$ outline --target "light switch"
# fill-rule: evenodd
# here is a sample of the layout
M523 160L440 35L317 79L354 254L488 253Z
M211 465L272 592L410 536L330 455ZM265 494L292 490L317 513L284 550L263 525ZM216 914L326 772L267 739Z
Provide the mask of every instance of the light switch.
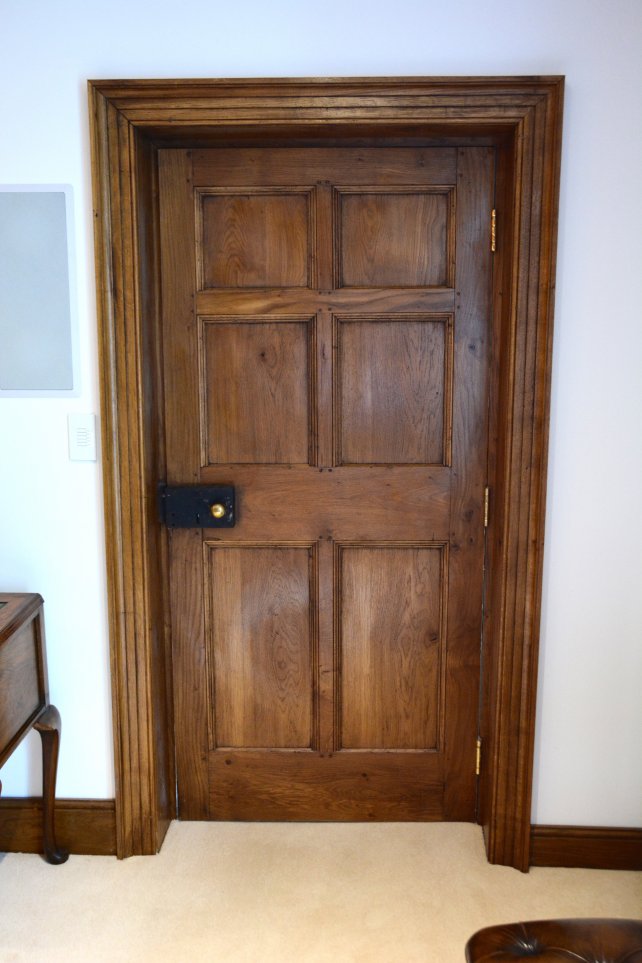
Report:
M96 414L68 414L69 455L70 461L96 461Z

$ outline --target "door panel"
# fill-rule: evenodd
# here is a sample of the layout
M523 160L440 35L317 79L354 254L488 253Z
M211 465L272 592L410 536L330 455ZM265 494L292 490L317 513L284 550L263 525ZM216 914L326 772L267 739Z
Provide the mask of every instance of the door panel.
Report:
M208 563L206 583L209 588L209 643L208 662L213 676L210 729L213 737L212 747L259 748L310 748L312 729L312 675L314 631L312 602L314 595L309 549L305 547L265 546L224 546L207 544Z
M447 286L450 273L449 242L452 235L452 191L426 191L418 187L405 189L393 193L389 190L355 190L339 189L335 192L338 272L336 287L367 287L372 286L413 287Z
M336 461L337 465L360 464L410 464L443 465L449 438L452 318L424 317L391 315L363 320L348 317L336 319L336 427L339 444Z
M309 322L265 318L237 319L233 321L204 317L201 321L202 339L201 397L205 399L205 416L203 426L205 454L202 465L239 464L309 464L311 443L310 428L314 402L309 360L311 345Z
M340 616L339 656L341 668L340 726L339 749L437 751L439 744L441 705L442 605L443 583L442 546L340 546L338 604Z
M475 762L483 558L483 493L485 484L490 254L487 229L492 202L494 154L488 148L277 148L160 151L160 183L166 427L169 484L235 484L238 520L235 529L170 532L172 618L179 809L183 818L298 819L474 819Z
M200 290L215 288L290 287L308 286L309 280L309 245L312 235L311 192L288 192L248 188L242 193L227 191L201 190L197 194L199 225L198 243Z

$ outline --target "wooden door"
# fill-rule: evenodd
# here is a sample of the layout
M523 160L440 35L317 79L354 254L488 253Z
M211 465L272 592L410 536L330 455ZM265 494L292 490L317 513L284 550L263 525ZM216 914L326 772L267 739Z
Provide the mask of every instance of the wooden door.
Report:
M492 148L310 148L166 150L160 152L161 241L167 479L170 484L233 484L237 491L238 523L231 529L174 529L170 532L172 625L179 811L181 818L268 819L473 819L482 600L490 296L490 212L492 207L494 156Z

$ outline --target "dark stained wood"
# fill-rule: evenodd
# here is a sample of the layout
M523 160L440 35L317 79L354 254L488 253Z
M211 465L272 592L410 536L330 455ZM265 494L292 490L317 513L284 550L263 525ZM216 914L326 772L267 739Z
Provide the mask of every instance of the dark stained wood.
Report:
M525 113L517 136L499 152L498 247L495 259L495 336L492 408L494 419L490 449L489 478L491 488L486 597L485 664L482 734L483 741L480 820L483 826L489 860L527 870L529 863L531 798L542 563L543 551L555 264L563 85L561 81L532 109Z
M632 828L534 825L531 830L530 866L543 866L638 871L642 870L642 828Z
M116 817L114 800L57 799L55 803L55 821L58 846L71 854L116 855ZM43 832L43 806L41 798L0 798L0 852L42 853L44 845Z
M491 926L476 932L469 940L465 948L467 963L497 963L527 959L546 961L576 960L585 963L603 963L607 960L619 963L642 963L642 921L616 918L578 918L528 921Z
M450 186L436 188L448 212L462 190L457 226L436 230L433 207L420 204L414 214L423 220L422 265L441 264L440 283L453 276L449 252L462 248L452 314L414 314L399 295L399 312L367 315L357 300L351 312L337 316L330 301L311 302L312 320L299 322L296 300L291 314L245 315L243 299L224 295L228 315L217 311L218 292L208 290L209 315L200 317L193 265L211 254L199 246L198 199L205 191L228 192L229 152L224 150L222 172L216 170L216 150L208 158L209 185L194 173L192 152L162 151L160 181L166 432L169 476L178 483L224 481L237 487L238 519L235 529L203 534L206 556L203 574L195 539L171 537L177 745L193 738L178 754L180 814L202 817L208 771L203 752L203 705L208 703L210 750L247 773L248 750L269 752L271 763L256 763L265 783L257 798L278 795L280 811L287 812L287 788L276 764L294 750L315 749L296 764L310 773L290 793L291 818L329 818L320 774L328 767L325 747L337 753L366 749L378 754L370 764L391 776L376 783L384 797L349 795L336 811L356 820L365 804L390 818L417 781L399 754L420 752L413 765L429 772L434 801L423 792L423 818L475 818L475 747L483 568L482 505L486 448L487 380L484 351L489 321L490 263L487 232L493 181L492 148L458 150ZM419 225L404 248L402 225L409 220L408 192L395 182L404 152L372 149L359 158L360 177L379 181L385 204L373 219L373 235L403 254L399 261L384 253L380 275L360 279L390 292L394 271L398 293L410 278L394 265L415 263ZM316 272L330 284L339 252L362 258L363 249L337 221L336 174L352 189L342 148L327 151L317 195ZM273 151L237 151L233 180L243 178L249 197L273 190ZM439 164L440 148L405 152L415 190L432 199L430 169L447 169L453 151ZM210 817L230 816L228 789L236 771L210 760ZM243 244L255 253L268 237L261 227L259 248L240 230L213 240L216 257L237 262ZM293 185L309 185L308 150L287 151ZM279 216L269 229L271 243L286 251L289 239ZM318 590L309 583L307 551L314 552ZM454 449L451 437L453 397L460 417ZM207 585L202 626L197 623L201 583ZM430 288L432 279L416 270L412 282ZM333 623L317 609L317 598L333 610ZM335 683L321 692L322 664ZM458 581L449 577L450 543ZM340 442L339 458L327 446L331 437ZM241 803L237 818L247 818L248 804ZM286 545L303 537L311 540L300 547ZM461 356L455 379L455 348ZM262 818L255 800L252 818ZM323 541L338 551L322 552ZM379 265L371 251L365 261Z
M495 157L494 149L469 148L458 150L457 195L457 235L465 239L456 248L456 303L454 349L452 448L453 483L451 494L449 594L457 601L455 610L449 609L449 643L446 658L446 698L450 700L451 710L447 713L445 738L448 770L457 775L446 783L446 808L454 818L466 819L465 813L476 807L477 783L465 777L474 763L479 712L478 697L481 624L479 605L483 590L483 571L473 560L484 551L483 507L488 451L487 409L489 384L489 350L491 302L491 257L487 211L492 210Z
M368 319L336 318L337 372L337 464L416 464L439 465L449 463L452 375L452 317L439 318L391 315Z
M43 835L45 859L53 865L67 861L68 853L56 844L54 820L55 791L61 724L59 712L49 701L42 597L36 594L0 593L0 768L33 726L41 734L43 759Z
M0 593L0 602L4 603L0 608L0 767L4 764L48 705L48 692L42 617L43 600L38 594L11 593Z
M153 287L144 285L150 251L132 245L137 232L147 231L140 212L154 178L155 146L242 144L257 147L282 144L377 146L383 142L421 149L433 143L487 144L499 150L498 217L500 228L494 275L501 278L494 301L497 340L493 354L494 420L492 425L490 549L484 694L485 753L482 759L481 798L489 859L526 869L528 854L544 495L563 79L558 77L494 78L471 78L226 81L103 81L90 83L103 405L103 428L119 849L120 854L155 851L164 824L160 806L164 713L154 672L166 661L152 657L162 616L154 602L157 575L150 510L159 472L151 468L150 447L163 431L159 408L145 380L155 371L150 350L155 323ZM388 311L396 307L380 292L371 292L369 310ZM326 592L320 591L321 626L329 619ZM324 656L320 687L327 692L329 664ZM266 311L260 294L252 310ZM322 541L318 559L321 568L327 545ZM419 297L413 310L428 310ZM529 573L526 581L517 579L518 569ZM322 715L328 709L325 694L321 700ZM317 340L319 358L325 342ZM135 152L138 168L129 162Z
M437 754L425 754L419 766L416 752L396 753L393 769L382 752L339 752L323 757L323 767L313 763L313 753L302 751L279 753L247 750L234 756L226 753L213 753L210 757L211 808L222 819L308 821L409 821L442 820L447 817L443 809L443 779Z
M290 539L315 539L334 525L341 528L343 538L350 540L364 537L364 490L358 486L364 483L364 469L359 466L347 466L341 472L325 467L310 471L304 467L260 466L233 466L239 507L243 515L243 530L239 527L226 531L226 541L245 537L260 541L270 529L279 533L278 537ZM396 466L394 474L387 465L367 468L368 495L366 536L373 539L407 537L409 529L419 539L446 539L448 530L449 474L445 469L413 466ZM226 484L232 478L229 467L209 467L201 471L202 481L207 484Z
M310 581L310 547L279 546L272 543L266 546L238 545L232 547L208 545L207 583L209 587L209 659L213 680L211 733L213 747L260 748L310 748L312 739L312 628L310 615L313 591Z
M178 808L183 819L206 819L208 814L208 789L205 769L209 747L206 651L203 567L203 556L200 530L172 530L170 542L171 565L170 570L170 598L172 605L172 649L174 708L175 720L181 720L188 714L192 721L192 728L175 725L175 738Z
M443 623L446 567L443 556L445 545L392 547L384 545L376 547L341 546L339 563L340 635L338 640L341 668L340 723L338 746L343 749L437 750L443 736L440 723L444 715L441 668L446 642Z
M63 864L68 858L69 852L56 844L54 823L56 778L59 752L61 729L61 723L60 714L55 706L49 705L35 723L34 727L40 734L42 745L43 769L43 844L46 861L53 864Z
M310 238L314 236L311 192L246 189L243 194L230 191L202 190L197 193L200 218L199 270L200 288L296 287L309 285Z
M309 317L316 311L326 310L340 317L348 313L367 312L377 316L389 313L402 314L409 311L420 314L435 313L440 314L454 310L455 296L453 289L443 288L421 288L399 289L381 288L359 289L331 289L332 275L330 265L318 265L321 270L325 269L324 287L319 290L297 289L296 293L289 289L263 289L239 291L198 292L196 297L197 313L204 317L217 314L225 316L233 311L245 315L266 316L275 311L284 316ZM318 222L330 220L330 205L320 205Z
M202 318L203 334L202 392L205 408L203 431L205 446L204 465L249 463L284 464L308 464L311 453L310 423L313 388L310 377L311 324L304 321L257 319L229 320Z
M415 287L452 286L449 252L451 237L451 191L423 190L418 188L394 192L382 188L378 191L336 189L337 273L336 287Z
M146 593L147 617L146 630L149 641L149 695L155 728L154 742L150 749L150 781L154 788L154 799L142 810L141 819L150 821L150 836L158 850L176 810L176 788L170 631L167 530L157 522L157 480L166 474L164 425L161 418L155 418L152 425L146 424L143 474L146 536L144 543L144 575L148 589ZM152 163L153 147L147 142L136 147L137 212L137 258L140 302L145 305L146 321L141 330L145 360L141 374L141 388L147 412L158 410L162 403L162 341L160 337L160 253L157 164Z
M154 152L148 143L136 143L128 123L114 106L101 99L92 102L92 164L101 184L94 205L109 226L107 235L96 231L96 258L99 308L110 316L113 296L119 301L118 316L125 323L126 335L107 324L101 330L99 340L100 363L105 376L101 417L107 502L119 508L106 510L106 549L117 811L117 847L119 856L158 851L174 810L173 756L167 635L165 538L158 524L156 507L158 479L164 475L163 424L151 414L159 405L158 277L158 216ZM120 398L137 399L132 408L117 403ZM138 308L144 304L144 322Z
M382 154L380 148L355 148L343 147L339 153L329 147L311 146L306 148L306 168L308 179L320 191L326 183L330 169L335 184L342 185L380 186L385 184L414 185L414 171L419 167L430 182L438 184L454 184L456 173L456 152L454 148L435 151L423 148L386 149L384 163L372 164L373 156ZM300 151L296 147L275 147L269 151L262 149L244 149L247 166L238 167L238 150L221 147L217 149L215 162L208 150L192 150L194 183L197 188L206 188L216 178L229 185L246 187L248 170L282 188L287 188L295 182L300 170Z
M0 643L0 677L2 688L2 697L0 697L0 749L2 762L8 757L7 749L12 750L31 727L33 720L44 710L43 702L44 698L39 678L38 651L38 640L33 620L13 633L7 635Z

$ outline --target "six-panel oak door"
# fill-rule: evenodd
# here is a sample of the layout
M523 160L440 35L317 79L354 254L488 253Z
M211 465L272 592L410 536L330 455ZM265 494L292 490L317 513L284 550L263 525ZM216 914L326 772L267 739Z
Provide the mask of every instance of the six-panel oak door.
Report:
M483 571L483 506L486 463L490 288L489 222L493 195L494 152L488 148L310 148L165 150L160 152L161 249L166 440L169 484L231 484L236 487L238 522L232 529L174 529L170 531L172 627L179 810L181 818L268 819L473 819Z

